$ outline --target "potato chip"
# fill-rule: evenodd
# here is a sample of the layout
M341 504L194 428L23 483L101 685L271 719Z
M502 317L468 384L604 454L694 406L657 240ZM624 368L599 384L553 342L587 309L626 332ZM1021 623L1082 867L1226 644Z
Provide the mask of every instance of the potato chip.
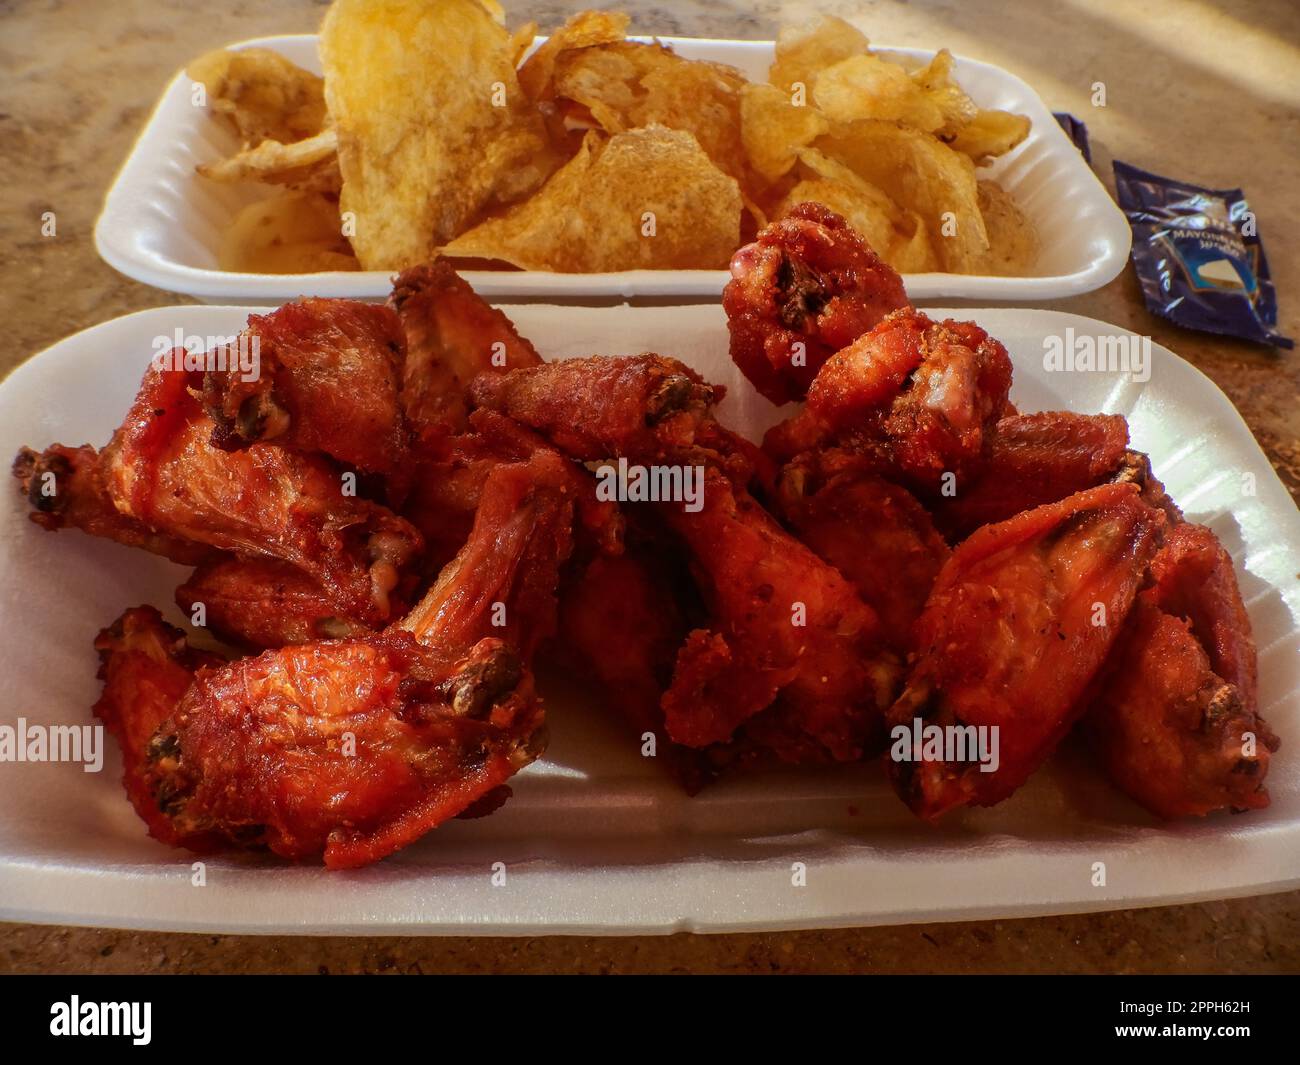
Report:
M812 90L813 102L832 121L846 123L861 119L879 119L897 121L927 132L938 130L944 123L944 113L900 65L873 55L855 55L823 69L816 77Z
M946 48L938 52L928 65L912 74L912 80L938 109L943 119L942 126L936 131L941 140L946 140L973 119L978 114L978 108L956 82L952 73L954 62L952 55Z
M769 71L768 82L788 92L797 85L809 93L821 70L852 56L866 54L869 49L868 39L849 23L835 16L823 16L816 20L799 26L783 27L779 32L775 47L775 60Z
M532 46L537 34L538 27L536 22L530 21L520 26L511 33L510 40L514 66L518 68L528 51Z
M815 176L799 183L787 196L778 214L784 214L797 203L812 200L823 204L845 217L881 257L901 272L925 272L937 269L938 260L930 244L923 221L913 212L902 208L880 189L860 177L843 164L814 149L800 151L800 169Z
M1029 117L1000 110L981 110L972 121L960 128L948 143L954 149L961 152L979 164L1008 152L1024 140L1030 131L1031 123Z
M624 41L631 18L623 13L596 11L584 11L573 16L532 54L520 69L518 75L519 83L530 99L537 101L552 97L553 74L556 60L565 51Z
M899 242L891 249L888 262L901 274L917 274L941 271L942 267L924 220L914 212L905 210L906 224L911 234Z
M541 118L518 85L510 36L476 0L335 0L321 26L320 49L325 71L325 96L337 131L342 182L340 209L355 220L354 247L364 269L399 269L428 260L439 245L467 228L491 209L519 200L537 188L558 162L545 135Z
M232 125L246 149L268 139L287 144L314 136L326 127L327 117L322 78L299 67L283 56L267 49L249 48L238 50L219 50L208 53L189 64L187 73L193 81L204 84L209 107Z
M984 261L983 272L999 276L1031 276L1039 251L1039 240L1033 225L1007 192L995 182L981 180L978 184L978 199L991 246Z
M860 188L821 178L799 180L773 213L776 218L784 217L794 206L811 201L819 203L843 217L881 257L889 261L889 249L903 237L896 231L891 216L895 206L881 193L882 200L863 193Z
M816 148L802 148L797 155L802 169L810 174L847 187L855 188L877 203L892 222L900 222L903 216L902 211L892 199L881 190L864 179L843 163L830 157Z
M443 254L455 257L502 260L524 269L585 272L637 269L724 269L740 240L741 196L736 182L714 165L691 133L654 126L605 137L597 132L588 133L577 155L554 174L534 197L477 226L440 249Z
M622 132L637 125L631 116L640 86L640 79L650 57L641 51L644 46L619 44L595 46L579 51L572 51L557 59L553 91L562 100L576 103L587 109L602 130L610 134Z
M941 140L970 157L978 164L1011 150L1027 136L1031 125L1029 117L996 110L981 110L960 87L953 76L954 57L946 49L939 51L928 66L912 74L913 79L944 114L944 125L936 131Z
M230 158L211 164L201 164L195 169L208 178L226 183L252 181L281 185L295 189L337 194L341 184L337 155L337 136L332 127L310 138L288 144L269 139Z
M554 89L556 97L573 100L587 107L602 129L611 134L656 124L691 133L716 165L747 187L746 158L741 139L740 93L746 82L738 70L721 64L683 59L662 45L623 42L570 51L556 60Z
M218 252L218 263L221 270L245 273L301 273L359 269L359 264L341 230L337 203L317 193L285 192L243 208L223 237Z
M740 96L741 136L745 153L753 170L767 181L776 181L795 165L798 151L829 130L829 121L812 106L794 106L787 92L767 84L749 84L741 88Z
M974 166L968 157L947 147L931 134L886 121L863 120L846 125L816 142L815 147L850 168L860 177L880 188L902 207L916 213L925 224L943 268L954 273L977 273L990 246L979 209Z

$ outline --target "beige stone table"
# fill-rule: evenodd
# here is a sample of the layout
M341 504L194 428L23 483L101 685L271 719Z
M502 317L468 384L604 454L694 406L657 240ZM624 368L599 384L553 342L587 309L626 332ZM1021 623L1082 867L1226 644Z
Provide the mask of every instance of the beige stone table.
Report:
M1206 0L1055 0L1026 3L822 0L818 3L630 0L636 30L649 33L765 39L781 24L820 10L845 15L879 43L949 48L1009 68L1033 84L1052 109L1074 111L1090 125L1096 168L1109 184L1111 157L1212 186L1244 185L1258 217L1281 295L1283 330L1296 337L1300 328L1300 16L1293 0L1221 2ZM1300 892L1252 899L1074 917L803 933L608 939L346 939L155 934L0 925L0 971L303 972L719 972L1095 972L1300 972ZM91 229L104 192L162 87L186 60L218 43L265 34L315 30L325 6L308 0L95 0L7 0L0 4L0 258L0 320L7 324L0 373L66 334L129 311L179 300L121 277L96 257ZM1049 304L1149 334L1208 373L1238 406L1291 491L1300 490L1300 357L1179 330L1145 313L1131 270L1099 292ZM547 29L584 4L518 1L510 5L511 23L534 19ZM57 238L42 238L39 219L49 209L58 215ZM1107 86L1107 107L1093 107L1088 97L1097 80Z

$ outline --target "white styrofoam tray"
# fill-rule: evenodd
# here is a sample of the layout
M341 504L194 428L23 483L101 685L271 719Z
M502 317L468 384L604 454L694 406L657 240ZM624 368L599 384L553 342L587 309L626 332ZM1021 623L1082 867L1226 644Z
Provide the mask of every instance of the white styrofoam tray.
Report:
M191 83L182 70L169 85L109 191L95 231L97 251L111 265L134 280L208 301L278 302L304 294L371 298L387 296L390 276L382 271L282 275L230 273L218 270L216 256L221 232L243 205L273 193L265 185L221 185L196 175L195 165L223 158L238 148L233 134L192 103ZM1122 213L1033 89L1020 78L996 66L956 56L956 76L978 105L1028 114L1033 124L1026 142L979 174L998 180L1007 188L1038 229L1043 249L1035 277L1010 278L936 273L906 276L907 290L914 301L943 297L1000 301L1047 300L1101 288L1123 269L1131 244L1131 231ZM594 274L500 271L468 271L464 275L480 293L494 297L572 299L655 297L717 297L727 279L726 271L630 271ZM714 60L734 65L753 80L764 81L773 55L773 43L668 37L660 39L686 58ZM249 40L232 46L272 48L304 67L320 72L316 35L290 35ZM878 48L880 52L916 66L930 60L932 50Z
M1210 524L1235 558L1260 649L1261 706L1284 742L1271 770L1269 810L1161 826L1105 783L1080 744L1070 742L1017 794L997 808L961 813L936 830L915 819L893 795L878 764L734 777L688 800L638 750L638 742L564 677L543 676L553 743L545 759L514 778L515 798L487 819L446 824L403 852L370 868L341 874L249 856L208 858L206 887L191 886L191 856L150 840L121 790L116 750L98 775L74 765L0 763L0 919L188 930L477 934L612 933L764 929L963 919L1109 909L1267 892L1300 885L1300 515L1238 414L1210 380L1167 350L1154 346L1151 379L1144 386L1112 374L1046 373L1042 367L1043 338L1073 328L1077 336L1128 335L1101 322L1049 310L964 310L953 314L975 319L1006 343L1016 363L1015 401L1022 408L1121 412L1189 518ZM88 724L98 691L93 636L126 607L149 601L183 626L171 596L185 571L159 558L71 531L48 534L27 521L25 504L11 487L0 513L0 723ZM0 454L10 455L22 444L105 442L127 408L159 335L229 335L240 328L251 308L187 306L142 311L79 333L30 360L0 385ZM779 415L741 379L727 358L725 320L717 306L584 308L526 305L511 309L516 323L548 358L656 350L675 354L729 389L721 416L753 435ZM806 887L791 883L794 862L806 864ZM1093 886L1096 861L1106 863L1106 886ZM497 862L505 864L505 885L491 882Z

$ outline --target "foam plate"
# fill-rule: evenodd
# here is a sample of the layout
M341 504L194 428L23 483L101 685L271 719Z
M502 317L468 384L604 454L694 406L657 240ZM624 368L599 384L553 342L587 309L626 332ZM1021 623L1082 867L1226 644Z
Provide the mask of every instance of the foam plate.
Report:
M936 830L916 820L893 795L878 765L736 777L687 800L638 749L637 743L566 677L544 677L553 741L546 758L514 778L515 798L487 819L447 824L396 856L363 870L338 874L258 857L208 858L205 887L192 886L191 855L151 841L123 795L115 750L97 775L72 764L0 763L0 919L198 931L463 934L626 933L794 928L1012 916L1132 907L1282 890L1300 885L1300 515L1238 414L1210 380L1167 350L1153 345L1149 382L1106 373L1051 373L1042 368L1045 337L1130 336L1098 321L1049 311L967 310L952 313L977 320L1006 343L1016 362L1015 402L1022 408L1120 412L1188 517L1213 527L1235 559L1260 650L1261 707L1284 742L1268 778L1274 804L1267 810L1162 826L1108 786L1079 746L1069 744L1016 795L996 808L961 813ZM92 638L126 607L149 601L184 625L171 597L185 571L158 558L72 531L48 534L26 520L24 503L10 488L0 503L0 723L87 724L99 689ZM28 361L0 386L0 454L10 455L22 444L105 442L127 408L159 335L222 336L240 330L250 308L188 306L143 311L79 333ZM568 308L530 304L511 314L547 357L657 350L675 354L729 388L723 418L754 435L778 416L735 372L726 356L726 326L719 308ZM795 862L806 867L806 886L792 884ZM1105 862L1106 884L1093 886L1096 862ZM493 886L494 863L504 863L505 883Z
M219 184L197 176L194 166L230 155L237 147L234 136L191 101L190 81L183 71L169 85L109 191L95 233L98 252L115 269L143 283L208 301L277 302L306 293L323 296L384 297L389 291L388 275L381 271L286 275L229 273L216 267L219 236L243 205L272 193L266 186ZM1132 234L1124 217L1031 86L1002 68L957 56L955 76L979 105L1025 113L1033 120L1030 136L1015 150L979 172L1006 186L1037 228L1044 248L1034 277L1012 278L936 273L907 276L907 289L913 301L943 297L1000 301L1046 300L1098 289L1117 275L1127 260ZM726 271L638 271L593 274L509 271L470 271L464 275L480 293L499 298L545 297L559 301L642 297L717 297L726 281ZM668 37L659 39L687 58L713 60L737 66L752 80L764 80L773 55L773 43ZM271 47L306 68L320 71L315 34L256 38L231 47ZM924 65L935 53L916 49L878 48L910 65Z

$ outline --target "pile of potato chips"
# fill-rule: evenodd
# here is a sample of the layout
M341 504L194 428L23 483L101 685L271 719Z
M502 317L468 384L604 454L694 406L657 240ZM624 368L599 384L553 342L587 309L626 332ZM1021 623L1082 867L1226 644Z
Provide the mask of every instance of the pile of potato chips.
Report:
M916 71L871 51L864 35L833 16L781 32L767 84L751 83L733 67L684 59L658 43L629 42L627 15L595 11L578 14L524 59L536 34L532 23L510 33L494 0L334 0L321 29L322 80L264 49L211 53L190 66L190 76L205 85L213 110L240 137L240 152L199 171L215 181L263 181L284 191L241 212L227 234L219 258L224 269L294 272L341 269L399 270L441 253L478 264L563 272L725 268L732 252L764 225L803 201L816 200L845 216L884 258L904 273L1024 274L1031 270L1039 246L1031 225L1003 188L977 177L979 166L1017 146L1030 131L1027 117L977 107L955 81L947 50Z

